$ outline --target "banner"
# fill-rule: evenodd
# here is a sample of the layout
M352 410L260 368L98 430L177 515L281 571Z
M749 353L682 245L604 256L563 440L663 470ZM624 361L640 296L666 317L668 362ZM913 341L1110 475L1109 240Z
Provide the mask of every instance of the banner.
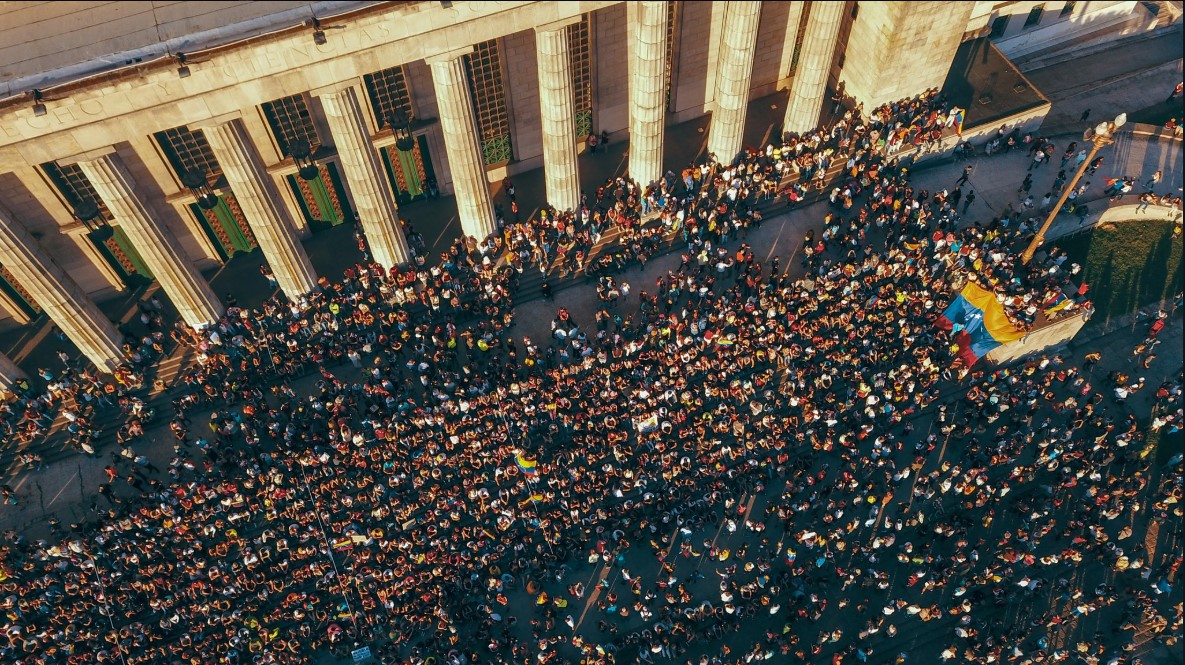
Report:
M973 283L969 282L934 323L935 327L952 331L959 348L959 355L967 367L971 367L979 358L1005 343L1020 339L1026 334L1024 330L1018 330L1012 323L995 295Z
M515 458L516 465L526 476L533 476L537 474L537 465L536 461L525 458L522 453L518 453Z

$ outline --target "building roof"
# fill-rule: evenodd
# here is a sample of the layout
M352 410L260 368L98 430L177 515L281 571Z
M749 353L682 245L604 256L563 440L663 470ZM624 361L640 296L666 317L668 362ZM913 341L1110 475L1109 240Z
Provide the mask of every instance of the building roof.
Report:
M1051 103L998 48L987 37L967 41L961 44L952 63L942 90L954 105L966 109L964 126L973 127L991 123L1040 106Z
M0 2L0 25L4 26L5 41L0 44L0 98L9 97L170 55L197 51L297 25L316 16L322 19L379 2L361 0L325 2L205 0L201 2L151 0L147 1L78 2L62 1Z

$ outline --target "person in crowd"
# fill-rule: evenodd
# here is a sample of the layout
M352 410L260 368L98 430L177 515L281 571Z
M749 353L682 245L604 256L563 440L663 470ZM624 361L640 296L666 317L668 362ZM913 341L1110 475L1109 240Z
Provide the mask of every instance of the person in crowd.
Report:
M11 663L303 664L368 643L386 663L584 663L908 662L914 659L901 633L919 634L942 659L976 663L1123 662L1141 630L1170 645L1181 638L1180 547L1157 559L1126 525L1140 497L1151 497L1150 518L1163 529L1182 516L1181 455L1159 470L1148 437L1123 399L1155 382L1118 374L1098 386L1065 355L1048 355L1002 370L963 365L956 337L932 325L965 282L994 292L1014 326L1027 329L1065 289L1058 251L1025 265L1015 251L1029 236L1007 220L965 221L948 193L917 190L898 154L939 137L950 105L930 90L761 149L747 150L727 165L713 160L644 185L616 176L574 211L547 210L483 239L459 238L431 267L358 264L297 303L274 296L253 310L233 306L208 330L178 333L197 350L197 361L178 376L173 419L174 457L159 469L134 448L146 409L127 398L126 451L113 457L88 520L56 531L54 543L7 531L0 546L0 658ZM527 269L591 275L604 302L591 322L558 305L550 342L515 341L511 335L517 277ZM829 200L822 224L805 236L795 274L738 240L761 219L756 207L765 182ZM67 374L76 402L113 386L107 409L138 387L159 337L128 345L129 365L110 384L81 370ZM630 299L628 283L611 274L628 262L644 263L671 237L682 246L683 262ZM1153 431L1175 433L1182 423L1180 375L1162 382L1154 395ZM1053 639L1058 630L1114 605L1116 621L1072 644ZM40 422L53 396L22 394L16 425ZM612 232L623 263L600 264L590 253ZM311 372L316 386L303 396L294 385ZM1065 311L1089 306L1077 296Z

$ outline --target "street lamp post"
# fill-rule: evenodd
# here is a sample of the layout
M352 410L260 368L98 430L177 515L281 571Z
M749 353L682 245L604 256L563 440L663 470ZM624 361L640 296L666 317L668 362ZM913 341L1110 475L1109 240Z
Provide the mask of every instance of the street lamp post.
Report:
M396 146L399 151L404 152L409 152L415 147L415 141L412 135L410 124L410 119L407 113L404 109L398 108L388 116L388 123L396 140Z
M1046 233L1068 198L1070 193L1074 191L1080 178L1101 148L1113 142L1116 131L1126 123L1127 118L1126 113L1121 113L1112 121L1103 122L1093 129L1087 129L1084 133L1084 140L1092 141L1092 147L1090 153L1080 166L1039 230L1021 256L1022 263L1027 265L1031 261L1036 250L1044 242Z
M198 206L205 210L210 210L218 206L219 201L218 197L209 186L207 175L204 171L197 169L191 169L182 173L180 177L182 183L195 197Z
M290 154L298 168L299 176L306 181L311 181L316 179L320 172L313 156L310 143L304 138L295 140L290 144L289 149Z
M83 198L75 203L72 210L73 214L88 230L88 235L97 242L103 243L114 235L114 231L107 223L94 200L89 198Z

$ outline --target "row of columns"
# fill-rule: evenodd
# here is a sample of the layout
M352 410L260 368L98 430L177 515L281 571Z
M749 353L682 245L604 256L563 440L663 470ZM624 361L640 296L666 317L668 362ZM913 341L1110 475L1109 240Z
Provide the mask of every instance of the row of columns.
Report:
M173 233L147 201L137 195L135 182L113 146L58 161L77 165L145 263L186 324L200 329L220 319L224 307ZM239 118L223 118L196 125L203 133L283 293L293 301L317 288L317 275L265 165ZM121 335L85 292L45 251L7 209L0 209L0 254L16 280L34 295L41 308L97 367L110 372L122 362ZM401 228L395 196L370 137L357 86L349 85L319 94L373 260L387 267L408 262L407 242ZM12 386L24 375L8 357L0 353L0 387Z
M202 130L283 293L294 300L316 288L317 275L298 237L294 220L240 118L220 118L194 126ZM136 195L135 183L113 148L73 158L143 258L186 323L199 328L219 319L224 308L168 227L157 220L156 212ZM374 146L358 81L317 91L338 157L374 261L388 267L407 262L410 257L394 192ZM5 265L87 357L102 369L112 369L121 359L118 331L73 281L7 212L0 208L0 252L7 257ZM629 116L629 174L647 184L662 177L666 105L667 1L632 2L627 5ZM496 230L496 222L464 57L472 46L428 58L462 231L481 240ZM535 28L547 201L560 209L577 209L580 198L578 148L575 138L575 99L567 27L578 18ZM726 162L742 148L761 2L724 2L721 41L715 75L715 104L707 149ZM802 132L817 126L844 9L843 2L811 3L806 34L782 130ZM0 355L0 385L20 374L11 361ZM794 2L787 34L796 35L804 3Z
M716 155L721 162L730 162L741 150L747 113L753 62L755 54L761 2L725 2L721 47L718 55L715 94L715 109L712 117L708 139L708 152Z
M48 254L6 207L0 205L0 256L4 257L4 266L25 289L34 294L41 308L75 344L77 348L101 370L112 371L122 360L121 337L113 324L83 290Z
M150 204L136 194L135 181L112 147L58 161L77 165L144 261L186 324L198 329L221 318L224 307L169 228ZM281 201L277 187L239 118L223 118L196 125L203 133L282 292L293 301L317 288L317 273L295 230L296 226ZM122 362L121 335L75 281L58 265L6 209L0 209L0 254L17 281L33 294L44 311L96 366L109 372ZM387 267L408 262L407 242L401 228L396 200L370 136L357 86L349 85L319 94L373 260ZM23 374L10 359L0 353L0 386L12 386Z
M629 174L643 184L659 179L663 172L663 142L667 101L665 87L667 2L630 2L627 11L629 98ZM723 1L723 18L715 79L715 102L707 143L708 151L722 161L730 162L742 149L762 2ZM782 128L784 132L804 132L815 128L819 122L846 4L837 1L811 3L797 70L791 88ZM786 35L795 39L806 2L793 2L789 12Z
M293 301L316 288L317 278L314 268L294 229L294 224L283 206L279 204L280 198L275 182L269 177L259 153L249 139L239 120L232 119L227 121L211 123L201 128L213 155L221 168L247 222L282 292Z
M78 166L124 232L177 310L182 320L191 326L201 328L218 319L225 310L207 282L184 252L170 228L157 220L158 214L149 208L146 202L136 195L134 181L112 149L75 158Z
M407 262L409 258L406 240L401 228L396 199L389 180L384 172L379 156L372 142L359 90L355 85L347 85L319 95L344 174L374 261L387 268Z
M783 132L801 133L814 129L818 124L825 99L826 86L834 56L846 3L828 1L811 3L797 70L792 86L783 124Z
M645 1L627 3L627 39L629 90L629 128L630 140L628 162L629 175L643 186L660 178L663 173L663 154L666 104L665 83L667 28L667 1Z
M667 0L627 3L627 29L629 109L629 175L643 184L662 177L666 106ZM430 67L463 233L482 239L496 229L492 201L463 57L473 50L470 46L425 59ZM546 193L548 203L560 209L575 209L580 199L579 172L575 139L575 107L567 28L576 19L535 28ZM731 161L742 149L762 2L726 1L724 5L722 35L717 64L715 106L708 139L708 150L724 161ZM804 132L818 126L846 2L811 2L806 33L783 124L783 131ZM795 39L805 2L792 3L786 33Z
M666 82L668 1L662 0L627 3L627 29L629 109L629 176L642 183L654 182L662 176L667 97ZM470 46L425 59L430 66L463 233L482 238L495 230L493 207L463 57L473 50ZM535 28L546 193L548 203L560 209L576 209L581 195L575 136L575 107L567 28L576 19ZM762 2L729 1L724 4L722 34L715 76L715 107L708 137L708 150L724 161L731 161L742 149ZM843 2L812 2L808 27L782 130L800 132L815 128L819 120L845 6ZM805 2L793 2L786 33L795 38Z
M469 89L468 76L463 57L473 51L471 46L428 58L438 109L441 130L448 158L460 223L464 234L483 240L496 229L496 220L486 172L480 137Z

